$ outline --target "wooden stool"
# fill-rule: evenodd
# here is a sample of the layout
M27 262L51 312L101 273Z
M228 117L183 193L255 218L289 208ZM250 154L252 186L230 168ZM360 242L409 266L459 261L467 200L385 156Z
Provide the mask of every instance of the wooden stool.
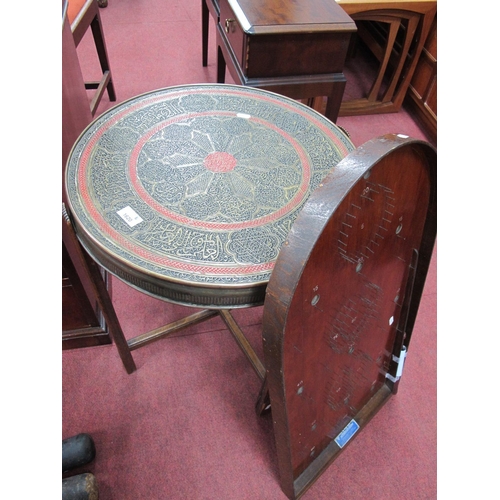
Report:
M100 18L98 0L69 0L68 5L68 17L76 47L79 44L90 26L91 28L103 75L100 81L96 82L85 82L85 89L97 89L90 104L92 116L94 116L105 90L107 90L110 101L116 101L116 97L112 79L102 26Z

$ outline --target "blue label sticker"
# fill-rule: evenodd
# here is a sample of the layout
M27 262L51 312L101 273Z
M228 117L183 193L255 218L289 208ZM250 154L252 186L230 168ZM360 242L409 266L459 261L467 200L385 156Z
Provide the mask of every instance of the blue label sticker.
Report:
M335 439L336 444L342 449L352 437L360 428L359 424L353 419L348 423L345 427L338 435Z

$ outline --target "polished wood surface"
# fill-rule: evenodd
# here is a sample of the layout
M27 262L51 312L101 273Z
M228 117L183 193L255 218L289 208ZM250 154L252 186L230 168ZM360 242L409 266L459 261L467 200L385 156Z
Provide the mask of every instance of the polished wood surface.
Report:
M352 32L353 28L351 19L330 0L314 0L310 1L294 0L219 0L222 11L224 3L228 3L233 11L239 23L247 34L256 34L273 33L277 34L313 32L338 32L344 30ZM219 17L224 18L223 12Z
M424 14L431 8L435 8L438 0L335 0L349 15L369 10L392 9L408 10Z
M350 19L340 8L329 0L317 0L311 3L302 1L291 4L282 0L261 0L254 2L247 0L232 1L228 0L220 0L220 23L224 30L225 35L246 77L252 78L294 76L337 73L342 73L347 48L351 33L355 31L354 23Z
M401 373L398 368L408 349L436 235L436 151L429 144L397 135L389 135L368 142L341 161L312 195L296 220L282 249L267 289L263 320L263 335L265 362L282 488L290 500L300 497L397 389Z
M343 69L351 34L355 31L354 23L339 6L329 0L287 2L283 0L259 0L254 2L247 0L220 0L220 13L217 31L218 61L217 82L224 83L226 67L235 81L240 84L269 90L296 99L309 99L319 96L327 96L326 116L332 121L336 120L345 84Z

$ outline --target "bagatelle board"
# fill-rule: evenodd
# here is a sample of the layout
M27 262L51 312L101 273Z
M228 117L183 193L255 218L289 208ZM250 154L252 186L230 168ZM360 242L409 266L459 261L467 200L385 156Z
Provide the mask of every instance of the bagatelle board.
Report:
M395 135L390 135L368 142L342 160L309 199L298 216L282 248L267 289L263 321L265 363L279 462L282 488L289 498L298 498L356 435L396 389L409 343L436 235L436 152L429 144Z

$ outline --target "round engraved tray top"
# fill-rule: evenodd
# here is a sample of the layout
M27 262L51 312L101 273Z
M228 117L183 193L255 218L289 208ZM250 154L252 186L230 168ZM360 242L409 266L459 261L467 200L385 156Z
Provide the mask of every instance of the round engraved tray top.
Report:
M131 285L156 297L184 304L208 307L242 307L263 302L265 288L281 247L301 207L331 169L354 148L347 136L325 117L296 101L262 90L232 85L199 84L173 87L144 94L117 105L92 122L77 140L69 157L66 174L67 196L79 240L98 263Z

